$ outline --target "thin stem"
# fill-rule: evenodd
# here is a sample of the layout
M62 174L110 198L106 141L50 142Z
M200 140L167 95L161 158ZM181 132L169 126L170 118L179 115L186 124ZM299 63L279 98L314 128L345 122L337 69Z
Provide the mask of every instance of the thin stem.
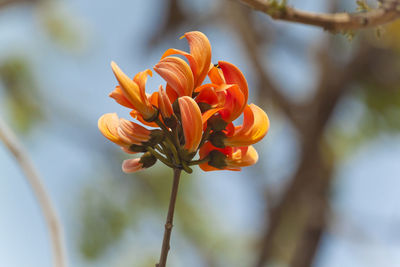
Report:
M175 146L172 141L168 138L164 139L166 140L166 144L168 148L169 148L173 155L174 156L175 164L179 164L178 165L181 163L180 158L178 154L178 152Z
M202 159L192 161L188 163L189 166L196 165L208 162L210 159L210 157L208 156Z
M164 152L168 159L168 160L172 162L172 158L170 152L167 148L165 144L162 142L159 144Z
M201 147L204 145L205 141L207 141L209 137L211 130L211 129L208 125L203 135L200 143L198 147L200 148Z
M51 239L51 245L53 252L53 267L67 267L63 235L63 228L56 211L53 206L50 198L40 178L38 173L34 167L32 162L23 148L16 136L0 117L0 139L10 151L13 154L25 175L38 201L41 208L48 227L48 229Z
M173 224L173 219L176 200L177 196L180 177L181 171L180 169L174 169L174 175L172 188L169 205L168 213L166 221L164 234L161 252L160 259L158 264L156 264L156 267L165 267L166 265L167 258L170 247L170 240Z
M172 168L175 167L167 160L169 159L164 158L162 155L152 148L152 147L149 146L145 148L147 149L147 150L159 160L165 164L166 165Z

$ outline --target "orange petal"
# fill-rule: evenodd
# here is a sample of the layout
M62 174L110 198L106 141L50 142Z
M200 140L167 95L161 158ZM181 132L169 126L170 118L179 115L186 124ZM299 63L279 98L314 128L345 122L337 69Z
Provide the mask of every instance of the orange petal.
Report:
M160 84L158 95L159 95L158 100L158 106L160 110L162 115L164 118L168 118L172 117L173 113L173 110L172 105L168 96L166 92L162 87Z
M202 136L203 130L202 119L202 115L200 109L197 104L192 98L187 96L183 96L178 99L181 114L182 126L184 134L185 139L185 143L184 148L190 152L196 151L200 143Z
M174 49L169 49L163 54L162 58L175 54L179 54L185 56L189 62L194 78L194 83L195 87L199 86L204 80L209 70L211 62L211 46L207 37L202 33L198 31L193 31L191 32L187 32L184 36L188 41L190 49L190 54L186 52L180 50Z
M142 164L140 161L140 158L134 158L136 159L131 159L125 160L123 161L122 168L123 172L128 173L130 173L138 171L143 169Z
M132 117L132 118L136 119L140 122L147 126L152 127L156 127L154 128L160 127L154 122L150 122L146 121L143 117L138 111L134 110L133 109L130 113L130 114Z
M116 86L115 90L110 93L109 96L114 99L116 100L116 102L123 106L133 109L134 107L130 101L125 97L122 90L120 86Z
M106 138L115 143L122 146L127 144L123 141L122 141L118 134L119 120L119 119L116 113L108 113L101 116L98 121L98 127L100 131Z
M209 79L210 77L211 82L218 85L225 84L225 79L224 79L222 71L217 67L213 66L208 73Z
M177 57L166 57L159 62L154 68L154 69L168 84L170 86L177 92L178 96L191 96L194 88L194 84L193 75L189 67L185 61Z
M245 167L253 165L258 161L258 154L256 150L255 150L253 146L249 146L247 147L243 147L233 148L233 151L226 161L229 167L236 168Z
M149 119L155 115L156 111L151 104L150 104L144 91L144 84L147 78L146 79L148 71L142 72L135 76L136 80L140 82L140 86L134 81L129 78L118 66L115 62L111 62L111 66L116 78L121 86L121 90L123 94L136 110L144 116L144 118Z
M149 130L142 126L138 124L131 121L129 121L125 119L120 119L119 129L118 130L118 134L122 140L124 140L126 143L137 144L148 141L150 138L150 134L151 134L150 130Z
M218 61L219 65L224 75L225 80L227 84L237 84L242 92L245 98L245 102L247 103L248 97L248 85L246 80L242 72L234 65L228 62L224 61Z
M196 61L196 72L194 72L195 80L195 87L199 86L204 80L209 70L211 62L211 46L209 41L207 37L202 33L198 31L193 31L186 33L184 35L188 41L190 48L190 53Z
M249 104L244 110L244 114L243 125L238 127L233 135L226 138L224 142L226 146L247 146L258 142L267 134L270 124L269 119L266 113L260 108L253 104Z
M240 116L243 110L246 105L246 101L245 97L242 92L237 85L231 85L226 91L226 96L224 105L224 109L220 111L221 117L227 122L231 122Z

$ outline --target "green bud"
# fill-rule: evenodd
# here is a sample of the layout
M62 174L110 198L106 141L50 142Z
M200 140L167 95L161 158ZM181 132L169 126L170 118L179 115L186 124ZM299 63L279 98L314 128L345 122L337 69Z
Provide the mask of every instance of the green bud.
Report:
M158 108L154 106L154 108L156 111L153 115L152 117L148 118L142 118L147 122L152 122L156 120L159 116L159 112Z
M227 122L222 119L220 115L214 115L216 116L212 116L207 122L207 125L214 131L221 131L225 129L228 124Z
M145 146L134 144L132 144L129 148L130 151L135 152L145 152L147 151L145 147Z
M143 142L144 145L146 146L150 146L152 147L158 144L164 140L164 134L162 130L156 129L155 130L151 130L150 138L147 142Z
M217 150L214 150L210 152L208 156L210 159L208 163L209 165L219 169L222 169L226 167L227 165L225 160L227 156L223 153L222 152Z
M152 166L156 163L157 159L156 157L149 152L147 152L143 154L139 162L142 163L143 168L148 168Z
M173 103L172 105L174 113L176 114L174 115L180 116L180 109L178 99L178 97Z
M164 118L163 116L163 120L166 126L172 129L174 129L177 125L177 120L175 116L173 114L172 116L168 118Z
M196 154L198 152L193 152L189 153L186 149L182 149L181 151L181 155L183 159L183 160L188 162L191 161Z
M221 131L216 131L211 134L209 138L210 142L216 147L223 148L225 147L224 141L226 138L226 134Z
M208 110L211 109L211 105L207 103L203 102L198 102L200 103L197 103L202 113L203 113Z

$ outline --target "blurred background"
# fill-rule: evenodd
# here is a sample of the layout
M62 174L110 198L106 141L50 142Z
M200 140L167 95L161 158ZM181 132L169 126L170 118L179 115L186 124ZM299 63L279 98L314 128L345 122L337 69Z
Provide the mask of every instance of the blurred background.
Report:
M122 174L121 164L126 155L99 133L96 120L104 113L116 112L122 117L129 118L128 110L117 104L107 95L117 85L109 64L112 59L130 76L156 64L165 50L172 47L188 50L186 41L178 38L188 31L201 30L211 41L214 64L219 60L231 61L244 72L250 87L250 100L265 109L271 119L271 128L266 138L256 146L260 156L259 163L240 172L225 171L205 173L196 168L193 175L183 177L179 193L168 265L175 267L225 267L300 266L337 267L400 266L400 21L372 30L331 34L318 28L274 21L236 1L152 0L147 1L1 0L0 5L0 114L16 132L38 169L59 213L64 226L70 266L82 267L101 266L130 267L154 266L159 256L173 172L160 165L133 175ZM46 225L39 207L14 157L0 144L0 267L50 267L52 257ZM356 1L290 0L290 4L298 8L319 12L356 11ZM149 92L156 90L162 81L156 75L147 83Z

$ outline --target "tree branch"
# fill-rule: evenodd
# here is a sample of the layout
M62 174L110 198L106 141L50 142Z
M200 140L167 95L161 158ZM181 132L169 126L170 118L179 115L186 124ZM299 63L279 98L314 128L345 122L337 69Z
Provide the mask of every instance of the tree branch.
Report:
M2 119L0 117L0 139L6 146L14 156L24 173L38 201L41 208L47 224L51 239L51 244L53 252L53 266L58 267L67 267L63 235L63 228L55 209L54 208L51 200L35 168L15 135Z
M354 30L379 26L394 21L400 17L400 4L398 0L381 0L381 6L368 12L348 13L316 13L299 10L282 4L279 4L275 1L249 0L240 0L249 6L270 16L274 19L287 21L320 27L329 31Z

